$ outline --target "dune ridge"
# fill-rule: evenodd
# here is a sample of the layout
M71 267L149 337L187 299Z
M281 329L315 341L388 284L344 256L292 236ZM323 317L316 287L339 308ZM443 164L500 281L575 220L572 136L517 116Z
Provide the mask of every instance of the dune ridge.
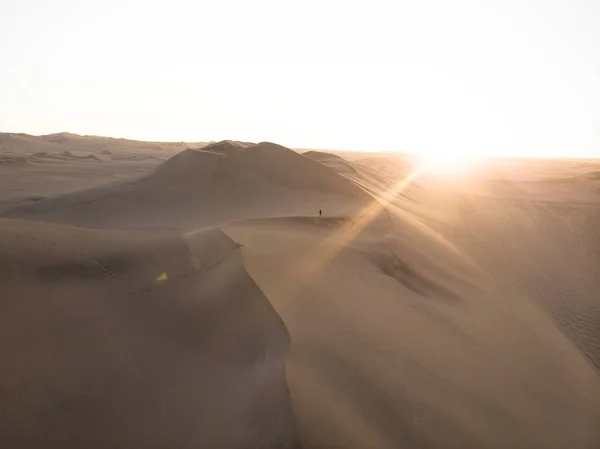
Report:
M238 246L216 228L185 235L169 234L136 235L11 220L0 220L0 280L3 284L0 350L3 362L0 378L2 407L0 414L0 437L5 446L29 448L78 446L93 447L195 447L199 441L218 447L291 447L295 439L282 359L289 349L289 334L258 287L245 272ZM168 276L163 282L155 279L163 272Z
M355 213L372 200L368 194L334 171L287 148L269 143L262 143L250 146L240 146L225 142L199 150L188 149L176 155L148 174L138 178L74 193L4 211L0 216L22 218L96 227L105 225L142 227L182 225L191 228L221 223L231 219L296 214L300 212L311 215L324 208L331 214L344 212Z

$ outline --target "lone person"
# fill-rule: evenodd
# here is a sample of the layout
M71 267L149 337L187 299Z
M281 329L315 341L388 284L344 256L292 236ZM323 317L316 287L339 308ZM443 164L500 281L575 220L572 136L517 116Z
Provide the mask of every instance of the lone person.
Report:
M322 216L322 211L320 208L319 212L319 216Z

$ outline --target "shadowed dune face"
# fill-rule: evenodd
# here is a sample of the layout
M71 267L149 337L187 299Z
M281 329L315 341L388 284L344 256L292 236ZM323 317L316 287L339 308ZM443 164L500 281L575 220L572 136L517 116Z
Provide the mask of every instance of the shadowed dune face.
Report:
M0 278L2 293L0 300L0 439L4 446L24 448L105 447L123 448L206 447L291 447L295 435L282 360L289 347L289 334L267 300L245 271L237 245L218 231L204 231L185 236L169 235L135 236L21 222L0 221ZM166 272L166 280L156 281L156 277Z
M146 176L135 180L88 190L8 210L3 216L40 220L93 227L178 227L190 228L218 224L234 219L292 215L313 215L321 208L331 215L345 215L357 213L374 199L347 179L321 164L281 146L266 142L256 145L238 144L224 142L198 150L187 150L175 156Z

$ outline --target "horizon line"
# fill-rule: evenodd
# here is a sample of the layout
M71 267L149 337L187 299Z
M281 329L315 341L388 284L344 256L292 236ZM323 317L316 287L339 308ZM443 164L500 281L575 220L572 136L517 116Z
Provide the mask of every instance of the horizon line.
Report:
M87 138L98 138L118 140L128 140L136 142L174 144L210 144L228 141L249 143L251 141L235 139L207 140L152 140L140 139L129 137L116 137L104 135L92 134L80 134L73 132L66 131L44 134L32 134L24 132L0 131L0 135L7 134L12 135L32 137L34 138L65 135ZM458 156L461 158L469 159L559 159L600 160L600 155L596 156L584 155L545 155L493 154L493 153L481 155L470 153L465 153ZM296 151L321 151L352 152L375 153L390 153L394 154L418 157L422 157L428 153L422 152L406 150L377 149L369 150L350 148L341 149L337 148L294 146L282 145ZM263 141L274 143L273 141Z

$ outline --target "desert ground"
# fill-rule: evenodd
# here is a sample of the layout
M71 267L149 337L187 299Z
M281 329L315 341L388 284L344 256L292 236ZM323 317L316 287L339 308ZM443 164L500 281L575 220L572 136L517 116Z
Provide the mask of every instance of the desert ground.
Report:
M600 160L489 159L477 161L464 172L445 173L424 169L413 159L401 154L294 150L270 142L146 142L62 133L44 136L0 133L0 446L8 448L201 448L481 448L598 449L600 440Z

